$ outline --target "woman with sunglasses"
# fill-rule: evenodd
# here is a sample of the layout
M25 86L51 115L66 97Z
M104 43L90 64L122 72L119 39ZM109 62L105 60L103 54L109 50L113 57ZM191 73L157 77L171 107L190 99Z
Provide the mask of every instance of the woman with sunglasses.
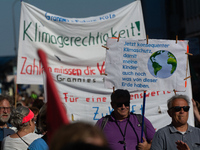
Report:
M34 133L35 127L34 114L29 108L21 106L13 110L12 114L11 112L10 120L11 124L16 127L18 131L14 134L10 135L3 139L2 146L1 150L27 150L28 146L36 139L41 137L42 136Z

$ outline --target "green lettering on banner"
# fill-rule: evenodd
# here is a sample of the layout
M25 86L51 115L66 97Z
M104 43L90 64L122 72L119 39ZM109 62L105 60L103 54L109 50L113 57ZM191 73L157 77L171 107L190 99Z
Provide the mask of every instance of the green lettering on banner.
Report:
M98 44L99 33L98 31L96 38L96 43Z
M35 25L35 43L37 40L37 22Z
M25 40L25 35L32 41L33 41L29 35L28 36L27 31L32 23L31 21L26 29L25 28L25 19L24 21L24 27L23 40Z
M40 41L40 31L39 33L39 43Z
M107 33L103 35L103 39L105 43L108 37L109 37L108 33ZM105 36L107 36L106 40L105 37Z
M44 35L46 35L45 42L47 42L47 39L49 39L48 43L50 43L50 34L45 32L43 32L42 35L42 43L44 40ZM48 35L48 38L47 37Z
M120 34L120 38L122 38L121 35L123 35L125 32L125 30L122 30L118 33ZM124 36L123 38L125 38Z
M103 43L102 36L102 32L100 36L101 44Z
M95 45L95 40L94 36L91 36L91 31L89 34L89 45L92 45L90 44L91 42L90 43L91 39L93 39L92 42L93 40L93 45Z
M132 36L136 36L134 34L134 27L132 22L131 24Z
M115 31L112 26L111 29L109 32L110 33L105 33L97 32L96 34L94 33L89 32L88 36L82 37L84 38L77 36L79 37L71 37L60 35L54 35L50 33L46 32L39 31L39 27L38 23L35 23L34 28L35 26L34 32L35 30L34 36L35 36L32 40L32 38L29 34L28 30L31 29L32 22L29 23L27 27L26 25L26 21L24 21L24 27L23 36L23 40L25 40L26 36L27 36L32 42L34 38L34 42L39 42L55 44L59 46L59 48L63 48L65 46L78 46L76 47L92 45L103 44L106 42L108 37L113 36L111 37L116 37L118 33L120 34L120 38L125 38L130 36L135 36L134 33L134 29L138 29L139 32L140 30L140 25L139 21L134 23L137 24L134 26L133 22L132 24L131 22L131 27L127 28L127 26L119 31ZM135 27L136 25L138 27Z
M70 43L72 47L72 42L74 37L71 37Z
M57 44L57 41L55 36L53 35L51 35L51 43L53 44ZM54 38L54 42L53 40Z
M64 40L64 44L68 46L69 44L65 42L69 40L69 37L65 37Z
M81 39L80 37L76 37L74 41L74 42L76 46L80 46L82 45L78 45L77 42L82 40Z
M63 37L62 36L58 36L57 39L58 43L62 46L61 47L59 46L61 48L64 46L63 41ZM61 39L61 41L58 40Z
M129 31L130 30L126 29L127 33L127 37L129 37Z
M113 37L117 37L117 35L115 35L117 32L118 31L114 32L114 35L113 32L113 28L111 28L111 36Z
M140 22L141 21L136 21L138 22L135 22L137 28L140 33ZM141 34L139 33L138 33L139 36Z
M82 41L83 46L88 46L84 44L86 42L84 42L87 37L84 37Z

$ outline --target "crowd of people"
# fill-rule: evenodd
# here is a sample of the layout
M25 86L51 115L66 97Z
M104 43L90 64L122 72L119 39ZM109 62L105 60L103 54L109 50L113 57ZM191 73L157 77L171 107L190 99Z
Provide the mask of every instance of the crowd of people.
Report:
M185 95L179 95L177 94L173 96L167 101L168 113L172 121L167 125L156 132L152 124L148 119L144 117L144 124L143 137L141 140L142 122L143 120L142 115L130 113L130 94L128 90L117 89L111 95L111 105L114 111L109 115L105 116L98 120L95 126L84 122L74 122L69 124L65 124L60 127L53 136L50 142L48 140L48 124L46 120L47 116L47 107L41 98L34 97L29 103L25 102L25 99L19 97L16 105L15 106L13 100L10 96L0 95L0 144L2 150L63 150L67 149L72 150L84 149L107 150L176 150L174 149L183 150L193 150L200 149L200 128L191 126L187 123L190 107L190 99ZM200 117L199 110L200 106L198 102L192 100L196 126L200 121Z

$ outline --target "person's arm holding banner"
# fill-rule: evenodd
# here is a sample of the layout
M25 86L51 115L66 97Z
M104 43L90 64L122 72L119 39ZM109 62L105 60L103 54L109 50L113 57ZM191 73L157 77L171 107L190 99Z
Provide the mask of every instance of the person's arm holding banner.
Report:
M149 144L143 136L143 143L139 143L138 146L138 150L150 150L151 144L152 141L151 140Z
M193 106L193 110L195 117L196 118L199 123L200 121L200 116L196 103L194 99L192 99Z

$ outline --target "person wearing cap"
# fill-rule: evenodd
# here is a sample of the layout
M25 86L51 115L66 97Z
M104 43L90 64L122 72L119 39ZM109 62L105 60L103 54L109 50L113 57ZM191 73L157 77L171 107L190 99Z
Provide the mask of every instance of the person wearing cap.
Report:
M189 112L190 107L189 104L189 98L185 95L175 95L169 99L167 103L168 109L168 113L172 120L171 124L168 125L160 129L155 133L151 147L151 150L174 150L176 149L181 150L193 150L200 149L200 129L191 126L187 123Z
M18 150L27 150L28 146L36 139L41 137L43 135L40 135L33 133L35 129L34 113L28 108L26 107L20 106L15 109L13 109L13 110L10 117L10 121L13 126L17 128L18 131L15 133L11 135L6 137L3 139L1 149L4 150L9 150L13 149Z
M103 129L102 128L103 121L105 117L104 117L97 121L96 125L103 130L107 139L109 146L112 150L137 150L135 149L142 150L146 150L150 149L152 140L155 132L155 130L150 121L144 117L144 120L146 128L146 135L143 131L143 142L141 142L141 131L142 129L138 120L138 119L135 114L131 113L130 112L130 95L129 91L120 89L114 91L111 95L111 105L114 110L111 114L111 115L107 116L108 120Z

